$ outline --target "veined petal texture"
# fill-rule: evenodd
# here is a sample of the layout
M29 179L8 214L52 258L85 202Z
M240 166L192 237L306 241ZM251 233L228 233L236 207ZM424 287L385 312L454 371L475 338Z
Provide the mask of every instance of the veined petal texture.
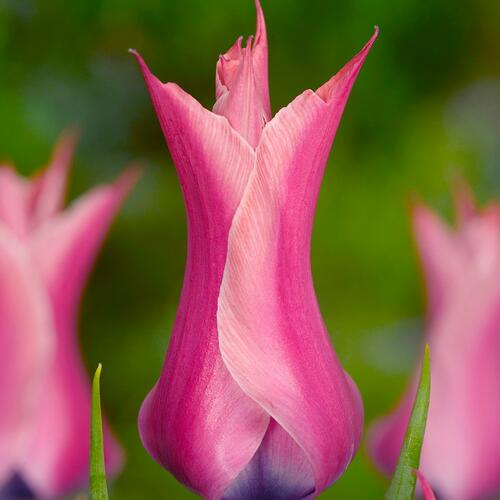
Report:
M211 113L175 84L160 82L136 53L178 175L186 207L188 230L188 243L184 283L170 343L161 376L143 404L138 421L143 443L152 456L186 485L207 498L313 498L341 475L354 455L359 444L363 416L362 403L354 383L342 369L329 340L314 293L309 259L312 223L323 171L347 98L378 31L358 55L318 91L307 90L271 119L267 83L267 41L261 5L257 2L257 36L243 48L239 39L217 64L217 104Z

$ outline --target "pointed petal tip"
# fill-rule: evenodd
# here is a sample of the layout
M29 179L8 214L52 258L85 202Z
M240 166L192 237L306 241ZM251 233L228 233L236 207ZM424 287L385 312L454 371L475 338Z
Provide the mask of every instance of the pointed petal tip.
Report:
M256 28L255 39L257 44L261 37L266 37L266 29L264 13L262 7L260 0L255 0L256 16Z
M371 48L375 41L378 37L380 31L378 25L374 25L374 31L372 35L368 41L362 49L359 55L364 55L366 58L366 56L368 52Z
M406 205L411 216L412 216L416 213L415 212L426 208L426 205L420 196L415 192L412 192L407 195L406 200Z
M60 134L52 153L52 157L50 163L57 169L58 167L64 170L68 171L81 135L80 129L75 125L71 125Z
M439 220L439 218L435 212L427 205L420 200L415 200L412 205L410 215L412 224L414 231L417 231L417 236L421 230L426 230L423 228L427 228L429 223L433 224L434 221Z
M121 191L123 196L126 196L132 189L139 180L142 175L144 171L144 167L135 164L127 167L118 177L115 182L115 186Z
M149 68L144 60L140 54L136 49L130 48L129 47L128 52L134 56L139 65L144 76L147 76L151 74Z
M378 26L374 26L374 32L368 41L359 52L336 73L333 77L320 87L315 92L321 99L327 103L332 102L339 99L345 102L364 63L373 44L378 36L379 30Z
M458 227L460 227L475 217L478 213L478 208L475 196L470 186L460 171L455 171L451 180L454 203L455 216Z
M56 146L57 149L61 147L66 148L75 148L79 140L81 135L81 131L80 127L75 124L72 124L65 129L60 135L57 141Z
M136 49L130 48L128 50L129 55L130 54L132 54L139 63L140 65L145 64L143 59L142 57Z

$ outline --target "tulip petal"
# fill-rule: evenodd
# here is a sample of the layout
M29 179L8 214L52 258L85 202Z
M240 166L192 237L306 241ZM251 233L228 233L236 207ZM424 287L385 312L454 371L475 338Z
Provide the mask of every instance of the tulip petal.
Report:
M433 211L421 204L416 204L413 209L413 227L426 282L428 316L431 321L441 307L446 294L446 290L460 264L460 257L456 246L455 237L450 230Z
M212 111L227 118L233 127L237 131L255 148L259 142L265 123L271 119L270 101L268 83L268 51L266 30L264 16L259 0L256 0L257 22L255 39L248 38L246 47L242 48L242 38L240 37L226 53L220 57L216 67L216 94L217 100Z
M5 223L19 236L25 236L39 224L53 215L62 208L71 158L75 147L76 135L70 131L62 135L54 151L52 159L48 167L34 180L24 178L16 173L14 169L8 166L0 167L0 219Z
M51 160L48 166L39 177L34 180L32 184L31 219L31 226L33 230L37 225L50 218L63 208L67 182L71 160L73 155L76 144L76 133L68 131L61 136L56 146Z
M23 236L29 231L29 219L30 213L29 209L31 193L31 185L29 181L18 175L14 169L10 166L2 166L0 169L0 220L5 224L18 236Z
M353 58L338 72L329 80L319 88L317 89L316 94L328 103L334 102L338 107L341 114L347 100L352 87L360 71L367 56L379 33L379 27L375 26L373 35L358 54Z
M477 209L474 195L469 187L466 183L465 180L459 177L455 180L454 193L453 191L454 196L455 208L457 223L459 227L463 227L469 221L477 215Z
M458 225L458 231L452 232L429 209L419 206L414 213L414 222L423 262L430 285L439 285L438 293L430 296L438 302L429 304L432 314L426 333L433 355L432 394L420 468L442 497L460 499L483 498L499 489L498 471L500 467L500 436L497 431L500 402L494 395L499 391L495 381L500 380L498 357L500 350L500 255L500 211L495 202L483 211L469 212ZM376 424L371 434L371 451L378 465L387 472L394 466L398 448L402 441L402 430L408 419L411 397L415 387L414 383L396 410Z
M227 260L219 300L218 316L219 342L223 359L231 374L243 390L259 403L290 436L306 455L313 473L316 495L344 472L359 444L362 422L358 395L345 375L332 347L319 310L314 291L310 266L310 238L317 197L327 157L350 90L374 38L340 73L341 77L332 81L328 89L317 94L311 91L304 92L267 124L256 152L257 162L233 221L229 238Z
M52 498L71 491L87 483L88 477L90 410L90 391L88 378L79 356L75 322L80 295L98 250L117 210L137 178L136 170L128 170L114 185L96 188L76 201L68 210L43 224L33 236L32 248L34 257L50 296L55 316L57 343L54 359L47 374L42 383L46 389L36 412L36 419L21 468L23 476L38 495ZM121 463L121 451L107 429L105 435L106 462L110 471L116 472ZM49 440L51 447L45 446Z
M458 238L462 252L462 266L474 266L474 272L479 275L491 275L498 266L500 255L500 203L492 203L474 217L472 216L467 222L463 224L459 233Z
M266 117L271 117L271 108L269 90L268 65L268 44L267 33L263 10L261 6L260 0L255 0L257 17L255 39L252 47L253 63L256 77L256 81L262 97L262 103Z
M139 428L144 445L152 456L181 481L207 498L218 498L254 455L267 429L269 417L257 404L244 394L228 373L219 353L216 320L217 301L226 256L229 227L255 162L255 152L229 124L227 120L203 108L197 101L173 84L163 84L152 75L141 58L135 54L140 64L177 171L184 197L188 219L188 249L183 289L169 347L161 377L144 402L139 417Z
M275 421L271 419L267 431L257 452L247 466L238 476L224 493L223 500L236 500L252 498L267 498L275 500L305 499L314 493L315 487L313 475L309 462L303 451L281 426Z
M49 301L26 250L19 241L9 234L9 229L1 225L0 230L0 332L0 384L2 388L0 392L0 476L0 486L10 480L16 471L19 450L25 440L27 428L31 425L30 416L42 388L39 382L45 372L53 348L52 320Z
M421 471L417 470L416 469L415 474L416 474L422 490L424 500L436 500L436 498L432 489L429 483L426 478L422 473Z

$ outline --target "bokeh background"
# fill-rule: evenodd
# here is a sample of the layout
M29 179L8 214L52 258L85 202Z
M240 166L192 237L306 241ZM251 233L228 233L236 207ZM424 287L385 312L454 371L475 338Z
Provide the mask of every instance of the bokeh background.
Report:
M469 180L481 201L500 194L500 2L493 0L349 0L262 0L267 19L270 48L270 83L274 112L306 88L315 88L332 76L365 42L377 23L382 30L352 93L336 139L321 192L314 231L312 255L317 294L337 352L363 393L368 423L395 404L416 362L422 333L425 298L409 221L408 202L417 195L450 217L451 211L450 185L458 171ZM81 342L86 365L91 373L99 361L103 363L103 405L127 453L127 465L111 490L113 499L195 498L148 456L139 440L135 422L140 403L160 372L180 291L185 255L185 218L179 186L143 81L128 48L137 48L160 79L176 81L209 108L213 103L215 59L240 35L253 34L255 13L252 0L0 0L0 158L14 162L25 175L33 172L47 161L58 134L67 126L77 125L82 133L72 176L69 199L95 184L112 179L127 163L140 161L146 173L118 217L92 275L81 310ZM362 449L346 474L322 498L382 498L387 482L372 467Z

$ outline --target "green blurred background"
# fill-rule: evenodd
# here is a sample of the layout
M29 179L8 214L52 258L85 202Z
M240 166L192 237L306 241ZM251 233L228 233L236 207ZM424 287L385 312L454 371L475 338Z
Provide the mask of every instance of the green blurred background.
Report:
M313 239L313 265L317 294L335 346L344 365L357 382L364 397L367 423L391 407L403 388L416 359L421 336L424 296L407 212L408 199L417 194L448 216L451 212L450 183L457 170L464 173L482 201L500 193L500 3L496 0L405 0L263 0L270 42L270 83L274 112L306 88L316 88L333 74L366 42L377 23L382 31L354 88L338 133L320 197ZM0 158L12 160L27 175L45 163L58 134L68 125L79 125L82 135L71 182L70 199L99 182L111 180L127 163L139 161L146 167L145 174L118 217L98 261L87 290L81 313L81 343L89 373L100 360L104 366L102 392L106 412L127 452L127 466L112 488L113 499L195 498L149 457L140 444L136 426L138 407L160 372L181 286L185 254L185 218L179 186L143 81L128 48L137 48L160 79L176 81L209 108L213 103L215 60L239 35L254 33L253 0L0 0ZM373 468L362 449L346 474L322 498L381 498L387 483Z

